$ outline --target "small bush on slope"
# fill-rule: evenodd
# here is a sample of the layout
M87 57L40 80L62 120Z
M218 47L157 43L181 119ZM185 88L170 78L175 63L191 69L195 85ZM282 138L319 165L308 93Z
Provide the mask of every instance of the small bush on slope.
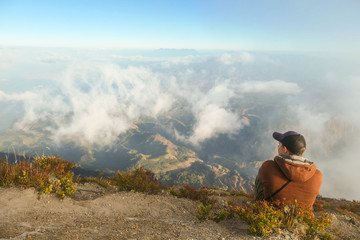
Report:
M197 201L199 201L203 204L206 205L213 204L217 201L214 199L210 198L210 193L206 187L203 187L199 189L194 188L189 185L184 185L177 190L173 188L170 189L170 193L175 196L177 197L186 198Z
M105 189L110 189L112 185L111 181L107 178L104 178L101 176L97 177L76 177L75 182L80 183L95 183L102 187L107 188Z
M34 187L39 191L39 195L44 194L55 193L61 198L72 195L75 191L74 181L79 182L94 182L104 187L109 187L113 185L117 186L120 191L128 191L132 190L141 192L152 193L159 193L163 188L155 178L153 173L149 170L145 170L141 167L139 168L135 168L124 173L117 171L116 176L108 179L103 179L102 176L89 178L89 177L73 179L74 174L72 171L77 165L62 159L57 156L43 156L41 157L35 157L34 162L26 161L22 161L15 165L10 164L4 160L0 160L0 186L17 186L23 188Z
M317 211L333 210L340 213L353 217L359 220L360 220L360 202L355 200L351 202L344 200L340 200L332 199L332 202L328 202L320 197L315 201L314 206L314 210Z
M39 195L43 194L56 193L61 198L72 195L75 191L75 187L73 181L73 176L74 174L71 170L76 167L76 165L68 161L62 159L57 156L44 156L40 157L36 157L32 163L29 161L22 161L15 165L14 166L3 160L0 161L0 186L16 186L24 188L34 187L39 191Z
M149 193L154 194L160 192L163 188L155 178L153 173L151 171L143 169L142 167L138 168L136 167L132 170L128 170L127 172L123 173L119 171L115 172L117 176L111 178L111 182L118 187L119 191L129 191L133 190L135 191Z
M5 161L6 160L0 159L0 186L11 186L13 183L14 185L16 173L15 172L15 167Z
M202 203L198 208L197 217L201 220L209 219L217 222L226 218L236 217L248 223L250 232L254 235L265 237L275 233L281 233L281 229L286 229L308 239L333 239L333 237L325 232L330 225L332 220L330 215L322 211L318 217L315 216L311 209L299 205L296 201L291 203L281 203L279 202L271 203L264 201L249 201L240 206L232 206L230 203L222 209L217 209L215 213L211 213L211 205L204 206Z

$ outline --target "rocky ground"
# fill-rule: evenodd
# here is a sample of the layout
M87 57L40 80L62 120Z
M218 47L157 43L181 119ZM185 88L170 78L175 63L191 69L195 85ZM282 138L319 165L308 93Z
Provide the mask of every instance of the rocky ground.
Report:
M16 188L0 188L0 239L7 239L263 239L249 234L247 224L235 219L223 220L219 224L209 220L201 222L196 217L198 202L172 196L165 192L158 195L150 195L132 192L119 192L115 189L107 190L95 184L86 183L77 186L77 191L73 198L68 198L61 200L51 195L43 195L39 200L34 189L20 190ZM333 213L334 221L333 225L339 228L344 239L360 239L360 223L356 218ZM266 239L299 239L294 235L286 232Z

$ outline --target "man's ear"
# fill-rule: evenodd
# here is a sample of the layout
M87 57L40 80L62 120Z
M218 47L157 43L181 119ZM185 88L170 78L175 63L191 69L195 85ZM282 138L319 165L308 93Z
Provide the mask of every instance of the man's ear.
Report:
M286 153L290 153L290 152L287 148L287 147L283 145L284 149L285 154Z

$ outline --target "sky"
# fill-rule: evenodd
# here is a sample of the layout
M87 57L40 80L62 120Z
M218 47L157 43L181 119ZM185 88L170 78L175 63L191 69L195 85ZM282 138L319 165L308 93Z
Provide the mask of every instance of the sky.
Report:
M296 51L360 51L360 17L358 13L360 9L360 2L356 0L322 0L288 1L284 0L264 1L256 0L252 1L236 0L194 0L168 1L162 0L146 1L134 0L130 1L114 0L39 1L9 0L0 0L0 46L30 46L104 48L139 49L173 48L200 49Z

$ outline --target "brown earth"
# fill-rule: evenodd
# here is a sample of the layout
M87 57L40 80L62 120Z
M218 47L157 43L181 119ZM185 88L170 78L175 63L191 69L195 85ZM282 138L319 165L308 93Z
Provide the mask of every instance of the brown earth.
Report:
M263 239L249 234L247 224L236 219L225 220L218 223L209 220L201 222L196 217L198 202L172 196L167 192L157 195L150 195L132 192L119 192L115 189L107 190L95 184L86 183L77 186L77 191L73 198L68 198L61 200L52 195L43 195L39 200L34 189L21 190L16 188L0 188L0 239L7 239ZM358 219L338 214L333 214L334 221L333 225L338 226L345 239L360 239L360 225ZM297 239L299 237L287 232L266 239ZM219 197L220 202L226 200ZM241 201L239 196L236 200Z

